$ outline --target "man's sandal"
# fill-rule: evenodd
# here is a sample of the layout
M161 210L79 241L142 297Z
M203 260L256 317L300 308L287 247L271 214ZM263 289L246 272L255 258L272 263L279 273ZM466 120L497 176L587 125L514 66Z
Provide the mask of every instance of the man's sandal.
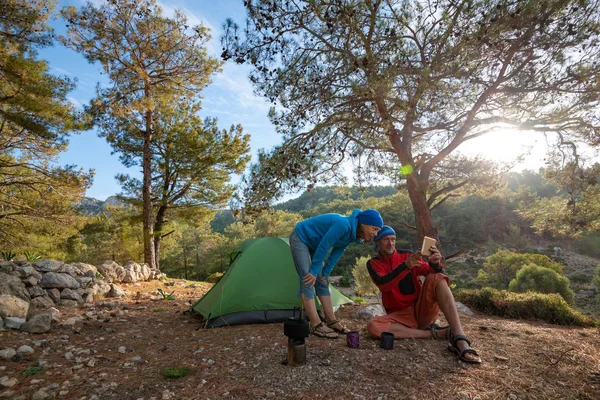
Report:
M452 331L450 327L451 326L446 326L442 327L438 325L435 322L428 327L432 334L432 339L437 340L441 340L448 339L452 338ZM446 335L442 338L439 334L440 329L446 331Z
M324 322L321 322L315 326L310 328L310 333L316 336L329 339L335 339L339 337L337 333L336 333L331 329L326 326Z
M457 335L452 337L448 346L448 350L456 354L460 360L467 363L476 364L481 364L482 360L476 350L470 347L471 341L465 336L461 335ZM457 344L457 342L462 340L466 342L468 346L463 350L461 351ZM472 354L476 356L476 359L472 359L465 356L467 354Z
M347 328L341 323L342 319L337 319L339 320L335 320L327 322L327 327L339 333L344 334L351 332L351 330ZM336 328L335 325L339 323L340 328Z

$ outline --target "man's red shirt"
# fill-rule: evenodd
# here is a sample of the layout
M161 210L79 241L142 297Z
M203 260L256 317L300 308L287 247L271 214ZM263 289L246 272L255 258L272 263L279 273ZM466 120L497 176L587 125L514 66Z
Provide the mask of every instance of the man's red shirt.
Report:
M367 266L370 275L373 281L378 287L382 293L382 302L384 307L388 313L405 309L415 304L420 294L422 285L419 276L426 276L431 273L443 272L442 266L430 264L420 259L421 264L409 270L404 262L413 254L411 252L403 250L398 251L394 249L394 253L388 257L384 257L380 254L368 261Z

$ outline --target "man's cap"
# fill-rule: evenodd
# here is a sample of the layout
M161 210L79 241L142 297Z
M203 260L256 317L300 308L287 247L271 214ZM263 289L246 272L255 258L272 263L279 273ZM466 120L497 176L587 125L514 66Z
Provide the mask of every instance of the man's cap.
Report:
M384 238L384 237L392 235L396 236L394 229L387 225L384 225L380 231L378 233L374 239L375 242L377 242Z

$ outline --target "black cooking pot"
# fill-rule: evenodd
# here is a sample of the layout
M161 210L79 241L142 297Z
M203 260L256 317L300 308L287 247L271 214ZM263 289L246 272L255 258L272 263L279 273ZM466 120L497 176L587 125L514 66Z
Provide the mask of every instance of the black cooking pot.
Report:
M291 339L298 340L304 339L309 336L309 323L303 318L301 310L299 318L295 316L289 318L288 320L284 322L284 335ZM295 315L296 310L295 308L294 313Z

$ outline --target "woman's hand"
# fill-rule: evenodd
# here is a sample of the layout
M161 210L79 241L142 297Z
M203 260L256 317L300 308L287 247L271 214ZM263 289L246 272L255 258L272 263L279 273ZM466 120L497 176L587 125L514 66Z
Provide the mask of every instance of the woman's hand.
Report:
M315 285L317 277L313 275L310 273L309 273L304 277L303 281L307 286L311 288Z
M330 283L330 278L328 277L323 277L320 279L326 281L327 285L329 286L331 282Z

